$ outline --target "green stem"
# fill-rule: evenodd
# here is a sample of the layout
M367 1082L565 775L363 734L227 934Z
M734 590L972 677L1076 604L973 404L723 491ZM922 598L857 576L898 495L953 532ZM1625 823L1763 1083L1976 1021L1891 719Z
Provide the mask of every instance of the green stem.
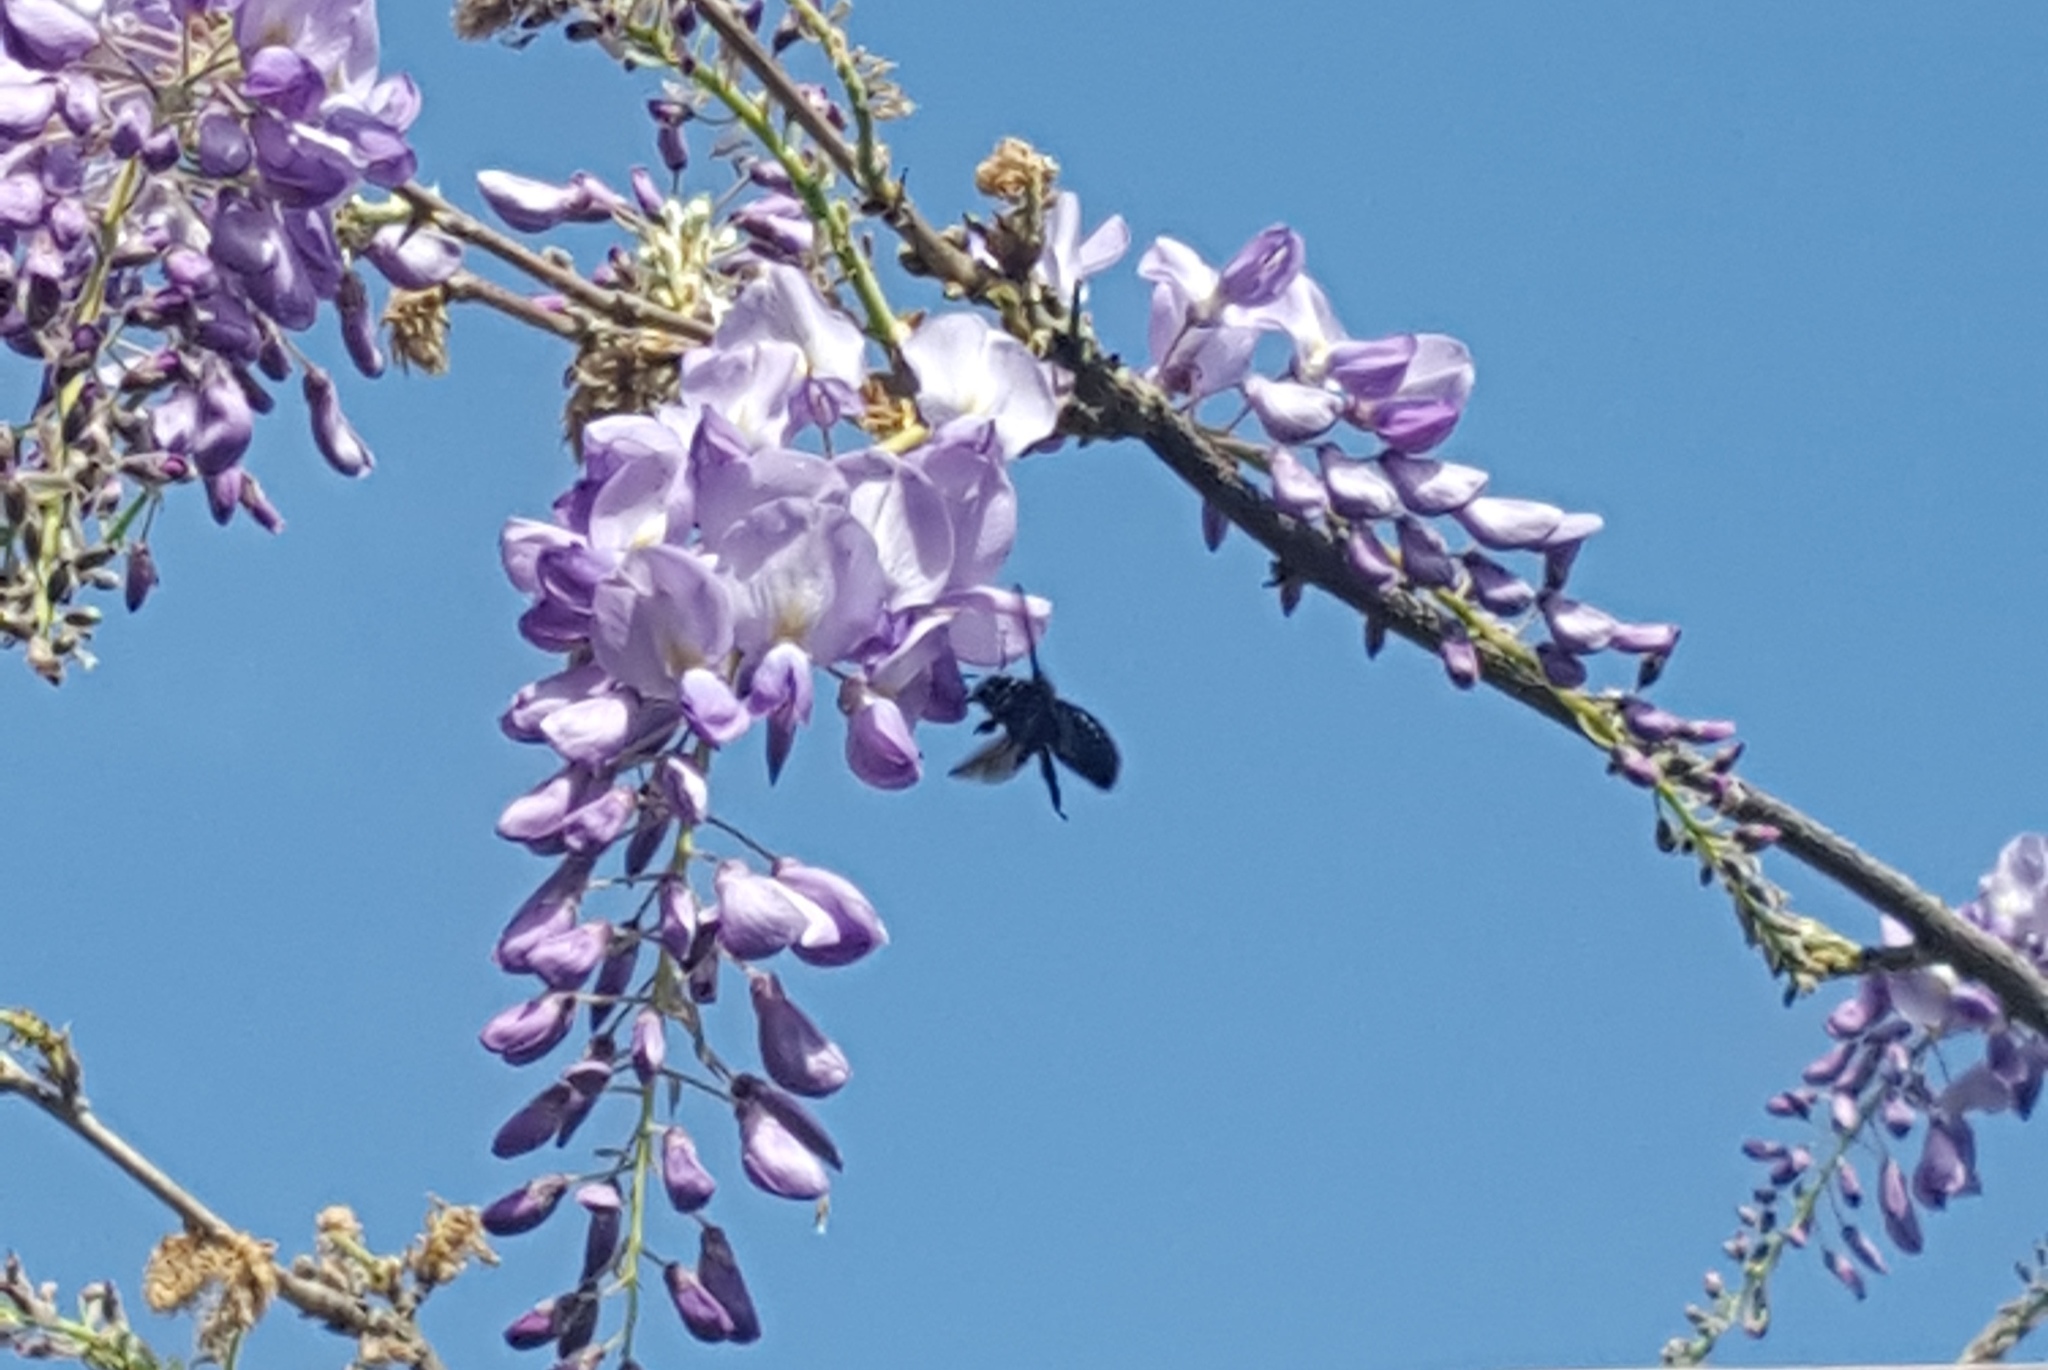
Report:
M843 276L855 291L867 320L866 333L887 351L894 363L904 333L871 266L853 238L848 206L829 197L825 178L816 171L811 162L776 129L764 103L757 103L707 63L699 63L690 75L695 84L721 102L780 164L810 217L826 233Z
M629 1201L628 1235L620 1279L628 1297L623 1331L622 1360L630 1362L640 1306L640 1257L643 1250L646 1200L653 1163L657 1080L652 1080L641 1086L641 1104L634 1145L632 1190Z

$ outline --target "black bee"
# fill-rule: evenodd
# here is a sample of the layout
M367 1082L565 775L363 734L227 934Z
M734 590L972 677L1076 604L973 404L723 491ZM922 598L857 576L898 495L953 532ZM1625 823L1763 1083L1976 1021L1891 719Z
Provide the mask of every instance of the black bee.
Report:
M950 771L953 776L997 783L1015 776L1035 755L1056 813L1065 819L1054 758L1101 790L1113 788L1121 768L1118 750L1103 725L1089 712L1060 698L1040 668L1034 641L1029 644L1031 674L1028 680L1001 674L983 678L968 697L989 715L975 730L980 735L1000 729L1002 733Z

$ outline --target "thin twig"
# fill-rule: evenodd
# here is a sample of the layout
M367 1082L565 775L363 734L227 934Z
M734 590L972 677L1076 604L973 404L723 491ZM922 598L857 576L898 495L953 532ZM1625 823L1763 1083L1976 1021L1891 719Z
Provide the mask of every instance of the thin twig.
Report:
M868 207L892 227L934 275L959 284L972 295L988 283L987 273L971 256L948 241L917 212L901 181L882 176L864 177L856 152L804 96L788 73L723 0L697 0L697 12L793 120L809 134L822 152L870 200Z
M439 230L480 248L535 279L547 283L574 302L615 322L664 331L698 342L708 341L713 331L708 324L625 292L598 287L572 269L531 249L464 212L427 187L409 182L394 191Z
M457 271L442 287L449 299L481 303L519 321L570 340L579 339L588 331L587 327L569 314L550 309L507 287L467 271Z
M1977 1364L2001 1361L2019 1342L2044 1321L2048 1321L2048 1240L2035 1245L2033 1269L2022 1263L2016 1267L2024 1286L2019 1295L2001 1306L1990 1320L1965 1347L1958 1359L1958 1364Z
M5 1055L0 1053L0 1094L16 1093L99 1152L179 1217L188 1229L227 1242L242 1234L96 1117L82 1094L62 1090L54 1084L37 1078ZM283 1300L335 1332L357 1339L374 1337L406 1346L416 1370L445 1370L444 1364L416 1327L393 1312L367 1306L347 1293L273 1262L278 1294Z

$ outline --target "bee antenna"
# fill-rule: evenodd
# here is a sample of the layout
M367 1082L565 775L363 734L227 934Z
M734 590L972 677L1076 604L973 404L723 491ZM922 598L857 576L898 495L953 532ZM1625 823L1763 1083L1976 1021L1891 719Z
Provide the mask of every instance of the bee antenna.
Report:
M1013 588L1022 602L1022 613L1024 628L1027 640L1027 651L1034 679L1042 679L1042 673L1036 653L1035 635L1028 607L1028 596L1020 584L1013 584Z

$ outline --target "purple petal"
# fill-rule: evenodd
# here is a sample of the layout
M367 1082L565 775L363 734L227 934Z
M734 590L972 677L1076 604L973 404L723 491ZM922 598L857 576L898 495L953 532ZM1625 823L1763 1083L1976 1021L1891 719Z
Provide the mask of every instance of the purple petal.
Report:
M1483 607L1496 614L1510 616L1525 612L1536 600L1536 589L1478 551L1468 551L1460 557L1470 581L1473 595Z
M761 1328L755 1309L728 1241L722 1229L707 1224L700 1233L700 1248L696 1277L727 1314L733 1324L728 1340L738 1344L751 1343L759 1338Z
M1459 564L1450 554L1441 536L1431 527L1414 519L1404 518L1397 521L1397 535L1401 558L1401 567L1407 579L1419 585L1440 588L1451 588L1457 584Z
M1937 1115L1930 1118L1920 1160L1913 1173L1913 1194L1923 1205L1937 1210L1945 1207L1949 1198L1976 1192L1978 1187L1974 1169L1974 1137L1968 1123L1961 1119Z
M556 993L547 995L507 1009L495 1016L481 1032L480 1040L484 1048L514 1066L525 1065L543 1057L566 1037L574 1019L575 1004L572 995Z
M716 1190L716 1182L700 1162L692 1139L682 1128L671 1126L664 1131L662 1139L662 1172L664 1188L673 1207L680 1213L695 1213L709 1202Z
M1332 508L1346 519L1373 520L1389 518L1401 512L1401 500L1393 484L1386 478L1378 462L1350 458L1333 444L1323 444L1317 449Z
M567 1085L558 1082L551 1085L507 1119L494 1136L491 1148L493 1156L508 1159L536 1150L557 1136L573 1094Z
M1305 246L1300 236L1284 224L1275 224L1260 232L1242 248L1220 272L1217 288L1218 297L1225 303L1243 308L1254 308L1275 302L1301 272L1305 258Z
M790 1092L807 1097L824 1097L842 1088L851 1072L843 1051L820 1031L812 1020L788 999L777 976L756 971L750 975L751 998L758 1025L758 1043L763 1064L770 1078Z
M846 748L848 766L859 780L880 790L900 790L916 784L921 777L921 752L896 702L883 696L867 694L850 711Z
M554 1212L573 1177L563 1173L540 1177L492 1202L482 1209L481 1222L486 1232L501 1237L522 1234L539 1226Z
M785 857L774 863L775 879L821 911L829 922L829 929L813 921L792 950L798 959L824 968L849 964L888 942L888 934L871 903L854 884L832 871Z
M375 233L362 253L392 285L405 290L423 290L448 281L461 267L464 253L460 242L432 229L401 224L387 226Z
M1373 340L1345 340L1331 345L1324 362L1326 378L1356 399L1374 401L1389 398L1397 391L1417 351L1416 335L1404 334Z
M1464 465L1402 455L1399 451L1385 454L1379 460L1380 469L1398 493L1402 502L1411 513L1431 517L1455 511L1472 502L1486 486L1490 476L1482 470Z
M26 65L51 72L73 65L100 42L98 23L58 0L9 0L0 10L9 53Z
M478 189L494 213L509 226L521 232L536 233L551 229L576 217L589 206L589 194L583 187L557 185L498 170L486 170L476 174Z
M1923 1245L1920 1224L1908 1193L1904 1175L1896 1160L1887 1157L1880 1172L1879 1201L1887 1234L1895 1247L1905 1254L1919 1254Z
M775 1196L795 1200L819 1199L829 1192L832 1177L823 1158L786 1125L782 1110L770 1108L759 1095L767 1089L757 1085L748 1091L735 1087L735 1111L741 1134L743 1171L757 1187Z
M330 466L344 476L356 477L365 474L374 464L372 456L343 413L337 391L330 376L321 368L308 366L303 373L303 393L311 415L316 445Z
M664 1267L664 1282L674 1306L689 1334L700 1342L715 1343L731 1340L734 1329L733 1319L694 1273L678 1263L671 1263Z
M718 897L716 919L719 943L731 955L744 961L768 957L798 941L812 921L803 905L777 880L752 872L743 861L729 860L721 863L713 880Z
M1334 426L1344 409L1344 398L1320 387L1252 375L1245 380L1243 390L1247 401L1270 437L1280 443L1304 442L1322 435Z
M524 969L540 976L550 989L564 992L580 988L603 957L611 938L611 925L603 920L593 920L570 927L555 935L537 940L524 950Z

